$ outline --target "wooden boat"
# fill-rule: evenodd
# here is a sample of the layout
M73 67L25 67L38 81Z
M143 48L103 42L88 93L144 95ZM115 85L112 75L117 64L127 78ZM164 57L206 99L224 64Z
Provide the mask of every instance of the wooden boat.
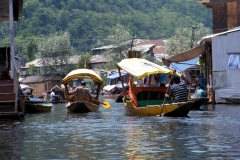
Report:
M191 98L193 99L189 99L189 101L193 101L194 102L192 106L191 110L200 110L200 108L203 104L208 102L210 100L207 98Z
M160 86L154 85L154 87L143 87L135 87L133 84L133 78L140 79L148 75L163 74L173 74L173 71L166 68L160 66L144 59L136 58L128 58L130 59L125 59L118 63L117 64L120 76L120 70L126 71L129 75L129 96L125 95L123 99L123 102L126 110L126 114L135 115L147 115L151 116L160 115L176 117L180 117L187 116L192 107L194 102L192 101L173 103L172 104L173 100L165 100L164 95L168 90L169 88Z
M20 88L23 90L27 89L27 95L23 95L25 102L25 109L26 113L43 112L47 112L51 111L52 107L52 103L48 102L50 101L45 101L39 98L36 98L32 96L33 89L29 86L24 84L20 84Z
M97 111L98 110L100 105L99 98L100 92L103 86L103 82L101 78L92 70L88 69L78 69L71 71L62 81L65 87L66 103L66 107L69 112L78 112L82 113L89 112ZM72 82L74 80L78 79L77 80L89 79L93 81L96 86L97 89L95 93L94 98L93 100L89 100L79 101L77 96L71 95L69 95L67 84Z
M226 100L226 104L227 103L240 104L240 98L230 98L220 97L225 100Z
M44 101L38 98L31 98L30 96L29 100L25 100L25 109L26 113L42 112L50 112L52 108L52 103Z

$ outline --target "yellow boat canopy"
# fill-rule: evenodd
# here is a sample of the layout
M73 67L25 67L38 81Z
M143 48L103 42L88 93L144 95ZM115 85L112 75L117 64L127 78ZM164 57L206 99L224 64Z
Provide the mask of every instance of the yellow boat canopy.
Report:
M74 79L81 78L85 78L92 79L92 80L101 84L103 83L103 82L100 76L96 75L98 74L92 70L88 69L78 69L71 71L66 77L62 79L63 84L67 84L68 83Z
M125 71L131 75L137 78L138 79L142 78L149 75L156 74L173 74L173 71L171 70L158 65L145 59L135 58L130 58L128 59L123 59L121 62L117 63L117 66L121 69ZM179 77L179 74L178 75Z

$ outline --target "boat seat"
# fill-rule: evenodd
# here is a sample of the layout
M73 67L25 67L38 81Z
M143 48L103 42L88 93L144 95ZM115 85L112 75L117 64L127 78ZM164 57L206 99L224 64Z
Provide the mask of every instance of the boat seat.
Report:
M157 92L143 91L144 92L139 92L136 96L138 101L139 100L155 100L164 99L164 94L166 93L162 92Z

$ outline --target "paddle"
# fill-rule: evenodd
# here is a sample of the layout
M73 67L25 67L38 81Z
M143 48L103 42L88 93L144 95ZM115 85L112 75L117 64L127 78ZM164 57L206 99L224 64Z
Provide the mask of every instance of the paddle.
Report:
M101 106L106 109L112 108L111 107L110 103L106 101L102 102L96 100L92 100L98 102L103 105Z
M101 103L103 108L107 109L111 108L111 106L109 102L105 101L103 102L99 102Z
M171 76L167 90L166 89L166 94L167 94L169 89L171 85L170 86L173 75L171 75ZM166 99L166 97L164 97L164 100L162 104L163 105L162 109L160 113L160 117L162 114L162 112L164 108L164 104ZM176 72L176 71L175 70L175 72Z

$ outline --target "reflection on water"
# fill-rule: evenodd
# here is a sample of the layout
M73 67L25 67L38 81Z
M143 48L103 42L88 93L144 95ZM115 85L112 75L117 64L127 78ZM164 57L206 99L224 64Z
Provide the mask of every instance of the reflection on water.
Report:
M121 103L116 103L112 100L107 100L111 103L112 109L104 109L102 106L99 111L85 114L79 114L67 113L64 104L54 104L51 112L42 114L27 114L24 120L4 120L0 121L0 151L1 159L102 159L174 159L179 158L186 159L240 159L240 137L238 133L240 132L240 105L214 105L203 106L201 111L191 111L188 118L176 118L152 116L153 117L135 116L126 116L124 108Z

